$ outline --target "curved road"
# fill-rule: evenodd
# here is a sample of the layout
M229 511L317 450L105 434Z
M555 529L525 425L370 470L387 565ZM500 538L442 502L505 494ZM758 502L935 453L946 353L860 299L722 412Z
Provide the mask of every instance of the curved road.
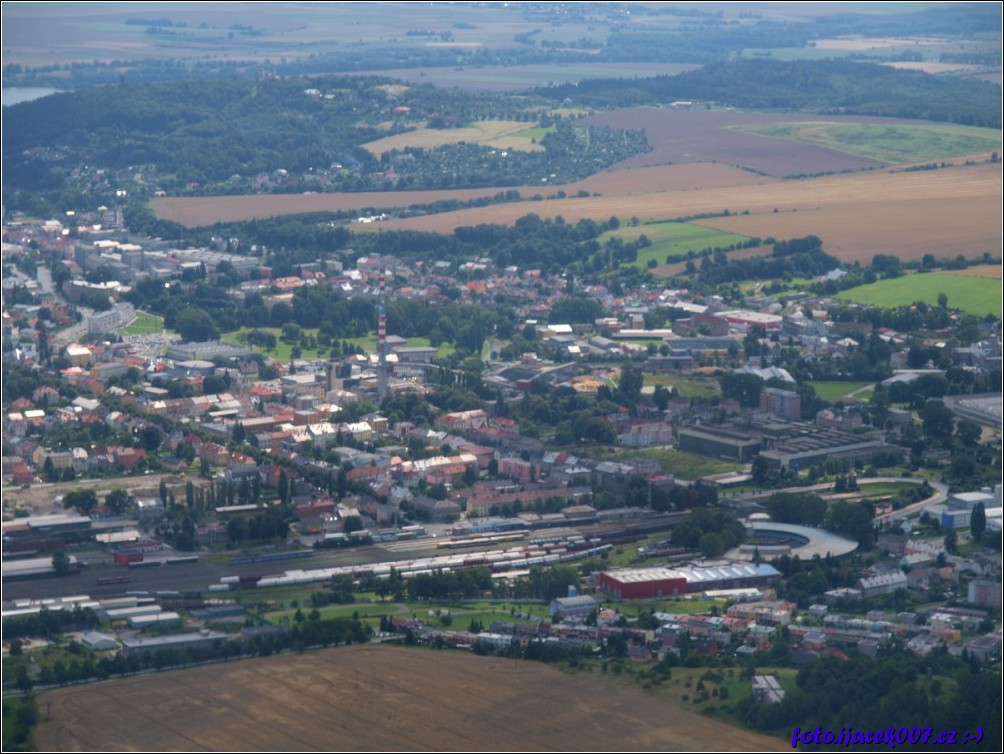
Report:
M874 520L875 524L886 524L894 522L920 512L930 506L945 503L948 495L948 486L940 482L927 479L926 480L935 491L933 495L926 499L892 512L876 516ZM833 483L823 483L814 485L790 487L777 490L773 490L737 495L735 499L752 500L769 496L778 492L810 492L832 490ZM926 478L910 477L876 477L857 480L859 487L871 484L884 483L902 483L923 484Z

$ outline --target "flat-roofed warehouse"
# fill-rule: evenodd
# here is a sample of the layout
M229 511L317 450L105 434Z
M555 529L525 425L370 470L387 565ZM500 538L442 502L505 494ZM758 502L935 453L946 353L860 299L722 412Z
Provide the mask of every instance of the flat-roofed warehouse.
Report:
M744 588L764 585L772 583L780 578L780 572L772 566L764 564L730 564L728 565L703 567L683 566L671 569L663 567L639 568L630 568L601 572L597 578L598 586L614 599L637 599L666 597L710 590Z
M666 568L628 568L602 572L598 575L598 584L607 594L616 599L635 599L681 595L687 592L687 583L685 577L678 571Z
M680 429L678 436L679 450L744 462L748 461L760 450L762 443L760 436L725 428L703 425Z
M771 565L761 564L738 563L726 565L701 567L683 566L676 568L687 581L687 592L699 592L711 590L745 588L770 584L780 579L781 573Z
M761 451L760 456L766 460L770 468L797 471L807 468L813 464L839 458L866 462L881 454L903 454L903 449L888 444L883 440L832 429L807 428L778 444L772 449Z
M122 649L125 654L136 654L171 649L178 651L193 648L202 648L227 641L228 635L221 632L202 630L204 631L168 635L149 638L128 638L122 640Z

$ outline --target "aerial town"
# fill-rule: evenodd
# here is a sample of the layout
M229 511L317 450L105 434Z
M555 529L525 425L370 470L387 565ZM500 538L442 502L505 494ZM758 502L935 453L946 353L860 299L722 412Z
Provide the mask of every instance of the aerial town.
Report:
M973 341L919 361L941 334L874 328L866 321L834 322L825 296L806 295L785 312L774 298L747 298L743 308L646 283L617 293L592 285L578 294L604 314L590 323L550 322L570 281L480 258L462 266L477 273L465 284L448 265L408 265L391 256L317 259L278 279L246 257L210 248L180 249L118 228L114 212L75 217L72 236L63 221L9 217L4 226L4 622L58 612L92 662L26 665L12 682L44 685L113 674L122 662L166 661L184 650L242 654L281 626L247 604L254 590L308 584L311 591L372 589L390 599L443 599L530 594L547 609L460 627L438 615L381 619L377 633L486 651L539 642L551 652L615 646L634 662L653 663L674 655L749 658L780 651L796 667L821 656L874 655L893 641L920 657L938 649L992 663L1000 656L1001 484L963 484L955 448L917 442L941 434L972 448L1000 442L1000 397L984 393L1001 370L1000 322L978 321ZM129 299L138 282L154 280L179 294L210 284L235 301L295 308L299 290L331 288L372 301L377 316L373 346L335 357L270 359L251 339L188 341L162 328L130 335L146 317ZM517 305L522 351L494 333L485 338L476 390L493 396L476 407L445 411L438 401L476 373L443 365L438 347L412 344L387 328L386 301L405 299L438 306L449 286L460 304L501 296ZM855 393L807 414L803 400L816 401L781 364L788 359L846 361L865 343L881 347L891 376L876 383L849 383ZM946 377L968 380L980 392L957 397L945 417L909 409L918 387ZM604 393L609 411L541 435L539 411ZM793 585L799 559L841 573L835 584ZM754 674L750 693L764 704L782 701L786 691L772 675ZM563 565L559 579L541 590L530 573ZM648 327L654 315L669 308L685 315L663 328ZM632 612L669 599L673 609ZM95 270L107 271L108 282L88 282ZM101 312L82 303L102 299Z
M441 178L427 152L400 141L380 153L377 141L460 126L436 113L477 105L484 124L510 103L367 79L305 81L261 66L247 94L225 79L203 83L218 95L268 103L271 112L351 112L381 127L346 126L373 157L341 146L308 160L288 144L216 170L172 146L159 158L114 157L142 140L124 115L123 134L94 124L85 149L69 131L33 147L31 129L48 107L83 107L62 94L3 109L5 175L2 226L3 750L66 745L38 710L89 703L79 694L203 670L352 651L431 653L510 659L572 675L584 686L622 689L736 730L735 749L787 744L800 726L939 726L969 734L980 751L1000 746L1002 546L1000 225L1000 178L999 125L964 121L979 140L933 164L887 155L871 164L820 163L822 151L780 174L732 166L631 162L668 148L654 128L636 132L577 94L534 92L555 102L506 116L526 131L522 148L443 142ZM865 220L857 182L911 201L925 175L930 192L974 187L943 203L975 213L955 244L907 229L919 223L915 209L881 229ZM648 116L725 144L742 117L724 95L705 101L683 90ZM179 97L168 81L148 120L160 121ZM330 210L309 204L325 192L366 198ZM122 112L143 112L145 92L125 87L100 96L135 98ZM648 170L679 186L643 194ZM494 174L523 149L511 184ZM676 170L700 170L705 185L692 189ZM97 747L145 748L139 739L110 739ZM230 217L227 199L258 201ZM263 738L233 743L233 748L268 749ZM716 748L695 731L695 748Z

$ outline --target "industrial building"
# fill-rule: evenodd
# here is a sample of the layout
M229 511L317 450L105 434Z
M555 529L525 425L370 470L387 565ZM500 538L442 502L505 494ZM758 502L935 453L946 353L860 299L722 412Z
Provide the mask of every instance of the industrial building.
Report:
M592 596L569 596L562 598L555 598L550 604L550 614L552 618L564 620L575 619L583 620L597 609L597 602Z
M766 459L770 468L787 470L795 472L808 468L814 464L836 459L858 460L867 463L877 456L888 454L903 454L903 449L886 443L884 439L848 433L837 430L806 426L799 429L798 433L780 442L771 449L761 451L760 456Z
M686 579L688 592L701 592L709 590L747 588L773 584L780 579L781 573L771 565L742 563L719 566L696 567L682 566L676 569Z
M603 572L598 575L598 586L614 599L636 599L673 596L685 594L687 590L686 578L676 570L665 568L629 568Z
M206 630L198 632L168 635L143 639L131 638L122 640L122 651L126 654L137 654L170 649L178 651L193 648L205 648L228 640L228 634Z
M5 552L47 551L64 549L66 545L93 539L92 522L90 517L71 514L53 514L20 518L3 523L2 528Z
M764 564L732 564L721 566L697 567L693 566L640 568L633 568L602 572L597 576L597 584L614 599L637 599L674 596L689 593L723 589L740 589L771 584L780 578L780 572L772 566Z
M761 448L761 438L755 435L724 428L702 425L681 429L678 434L678 445L680 450L742 462L748 462Z

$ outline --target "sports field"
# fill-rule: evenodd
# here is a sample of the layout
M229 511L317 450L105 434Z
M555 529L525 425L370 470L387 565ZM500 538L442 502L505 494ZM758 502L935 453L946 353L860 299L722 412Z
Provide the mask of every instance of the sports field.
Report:
M908 275L847 290L837 295L840 299L869 305L891 308L921 302L936 307L940 294L947 296L947 306L951 309L957 309L979 316L993 314L1000 319L1002 314L1002 284L1000 279L929 273Z
M835 402L845 399L865 401L871 395L874 383L868 382L837 382L814 381L807 383L812 386L819 398L829 402Z
M123 335L135 335L156 334L163 331L163 318L145 312L139 311L135 320L131 323L119 331Z
M598 672L567 674L541 663L477 656L470 653L366 645L205 666L60 689L39 695L39 710L45 710L35 736L38 751L605 751L779 751L790 747L790 743L704 716L673 702L671 693L648 693Z

